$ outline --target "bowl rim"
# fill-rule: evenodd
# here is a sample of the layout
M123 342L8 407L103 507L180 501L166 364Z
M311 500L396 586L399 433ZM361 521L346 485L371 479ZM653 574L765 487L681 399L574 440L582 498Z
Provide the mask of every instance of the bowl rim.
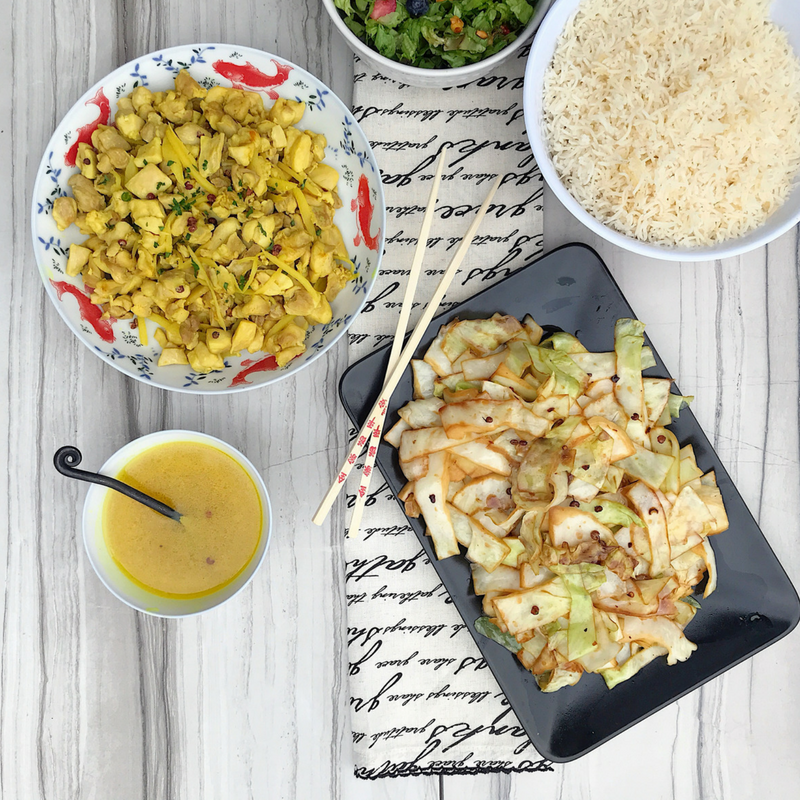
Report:
M423 78L451 76L463 77L465 83L478 78L499 64L529 41L540 26L531 24L536 20L539 6L544 4L550 7L554 0L538 0L534 9L534 14L515 40L510 44L487 58L460 67L426 68L410 66L386 57L371 48L351 31L340 16L333 0L322 0L323 5L337 30L344 38L350 47L360 57L361 53L383 67L400 71L410 78L422 79Z
M695 248L670 247L644 242L614 230L593 216L575 199L560 179L550 156L543 127L542 103L541 94L541 82L534 79L534 74L541 69L543 75L552 58L558 40L567 22L583 0L554 0L541 24L537 35L532 44L525 71L523 91L523 107L527 133L536 162L546 183L560 201L575 218L595 234L621 248L640 255L664 261L687 262L711 261L738 256L764 246L781 236L800 222L800 207L774 229L761 231L765 223L740 237L726 240L717 245ZM800 191L800 183L796 183L793 192Z
M166 613L139 607L120 594L96 561L89 546L89 537L94 534L95 524L88 518L92 509L102 505L108 492L114 491L96 484L91 484L84 501L81 523L84 550L95 574L112 595L127 606L138 612L151 616L169 619L178 619L196 616L220 607L241 593L251 582L263 563L271 541L273 528L273 518L270 497L262 476L249 459L237 448L225 441L206 433L184 429L169 429L146 434L129 441L106 459L99 471L104 474L119 468L111 466L123 458L127 464L135 455L126 457L128 451L135 450L148 441L153 440L152 447L173 442L199 440L215 447L230 456L243 467L253 482L262 504L262 521L261 538L265 539L261 553L244 567L251 571L246 580L230 595L206 607L186 613ZM215 597L214 592L201 599Z
M330 87L304 68L285 58L257 48L220 42L198 42L160 48L135 57L119 65L98 80L79 96L57 123L46 145L38 165L31 198L30 211L30 229L33 245L33 256L46 293L61 318L79 341L104 363L134 381L163 390L191 395L225 395L263 388L277 383L296 374L316 361L334 347L361 313L380 272L386 234L386 203L380 167L369 140L353 113ZM74 110L82 106L115 74L135 65L139 61L159 55L168 55L177 51L182 52L194 49L233 48L244 56L252 52L260 57L273 58L315 80L321 88L328 92L327 101L333 101L348 118L363 138L367 154L375 168L378 198L381 210L380 240L372 276L365 277L366 290L358 307L347 324L343 325L325 346L320 348L298 367L272 372L269 378L260 382L212 389L204 388L202 384L195 386L170 386L158 381L154 374L150 380L123 369L117 361L104 358L84 336L83 332L68 317L62 303L57 300L55 291L45 273L44 267L37 255L36 208L42 182L45 178L45 168L48 155L54 148L54 143L60 138L62 127Z

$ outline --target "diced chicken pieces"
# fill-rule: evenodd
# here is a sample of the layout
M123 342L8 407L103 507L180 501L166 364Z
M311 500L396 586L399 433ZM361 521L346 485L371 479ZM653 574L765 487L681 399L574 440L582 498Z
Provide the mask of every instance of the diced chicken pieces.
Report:
M315 166L308 174L313 181L322 188L328 191L333 191L336 187L339 178L339 174L337 170L325 164L321 163Z
M302 118L305 110L305 103L283 98L279 98L270 110L268 115L269 119L285 128L292 126L299 122Z
M70 247L69 255L66 267L66 274L70 276L75 276L79 275L88 262L90 256L92 252L89 248L73 243Z
M231 332L220 328L209 328L206 332L206 345L211 353L219 354L231 350L232 336Z
M88 143L82 142L78 147L76 162L83 176L90 180L94 180L97 176L98 172L97 167L97 156L94 150Z
M134 159L135 166L141 169L150 164L158 165L163 161L162 150L162 139L156 135L146 144L140 147Z
M186 353L182 348L170 346L163 347L157 366L184 365L190 364Z
M234 333L230 346L231 352L235 353L248 348L255 337L258 330L257 326L251 320L242 320L238 325Z
M152 194L153 196L165 193L171 190L173 183L172 179L163 172L154 164L148 164L127 181L126 189L140 198L146 198Z
M141 140L140 133L145 124L145 120L136 114L131 106L131 111L128 113L122 113L119 109L115 116L115 123L118 130L127 141L133 144Z
M284 293L284 306L286 313L298 316L305 316L312 313L316 309L319 302L319 295L313 295L306 289L300 286L295 286Z
M326 324L332 320L332 309L327 299L323 295L319 295L319 302L315 309L305 315L307 321L311 324Z
M166 119L175 125L181 125L192 121L193 111L186 96L170 91L166 93L164 99L154 105L155 109Z
M200 150L198 158L198 163L201 174L205 176L211 175L217 172L220 168L225 138L221 132L213 136L205 136L200 139Z
M291 168L297 172L303 173L310 167L313 159L311 153L311 138L306 134L301 134L293 143L284 156L285 163Z
M175 86L176 90L189 99L204 98L207 94L207 90L200 85L186 70L181 70L175 78Z
M127 151L131 149L131 144L115 128L103 125L99 125L93 133L91 138L93 147L99 152L106 152L112 148L120 148Z
M332 272L328 275L325 296L331 303L352 277L352 273L348 270L337 265Z
M188 360L193 370L199 373L207 373L225 368L223 359L219 354L211 352L204 342L200 342L195 348L187 353Z
M105 201L92 182L81 174L77 174L70 177L68 184L72 190L73 196L77 203L78 208L83 212L89 212L95 210L102 210L105 206Z
M63 231L76 221L77 217L77 204L74 198L70 197L60 197L54 201L52 212L52 216L59 230Z

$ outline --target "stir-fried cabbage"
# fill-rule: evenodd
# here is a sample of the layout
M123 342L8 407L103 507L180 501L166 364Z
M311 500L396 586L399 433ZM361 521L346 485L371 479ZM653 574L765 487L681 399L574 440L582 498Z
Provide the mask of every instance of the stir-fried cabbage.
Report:
M691 444L682 448L666 426L692 398L670 394L671 380L642 376L642 370L655 364L638 320L622 319L616 323L614 353L589 353L573 335L559 332L542 341L542 330L535 322L496 315L488 320L454 321L442 328L422 361L413 361L415 398L400 411L401 419L385 437L399 452L401 466L409 481L401 495L411 516L423 515L439 559L463 552L472 563L473 588L483 599L484 616L475 622L476 630L514 652L524 667L534 673L542 691L551 692L576 683L584 672L599 672L610 688L631 677L654 659L666 655L670 665L687 659L696 648L683 632L700 607L692 594L707 574L704 598L716 588L717 572L709 537L727 529L728 521L713 471L704 475L697 465Z

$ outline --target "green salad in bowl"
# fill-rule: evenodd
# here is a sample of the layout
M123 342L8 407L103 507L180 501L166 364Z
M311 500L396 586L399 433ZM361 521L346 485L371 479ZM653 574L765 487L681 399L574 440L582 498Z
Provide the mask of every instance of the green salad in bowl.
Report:
M338 12L348 29L360 40L388 59L417 68L430 69L458 68L481 61L498 52L515 40L534 15L536 0L421 0L333 0Z

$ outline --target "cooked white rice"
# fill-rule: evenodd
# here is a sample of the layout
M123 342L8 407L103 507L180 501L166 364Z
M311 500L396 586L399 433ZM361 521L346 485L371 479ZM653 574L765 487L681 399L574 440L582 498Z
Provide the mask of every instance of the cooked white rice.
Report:
M800 63L788 43L786 34L768 19L769 0L585 0L562 32L544 82L544 116L549 149L560 178L577 201L597 219L624 234L649 242L690 247L708 245L752 231L783 203L800 168Z

